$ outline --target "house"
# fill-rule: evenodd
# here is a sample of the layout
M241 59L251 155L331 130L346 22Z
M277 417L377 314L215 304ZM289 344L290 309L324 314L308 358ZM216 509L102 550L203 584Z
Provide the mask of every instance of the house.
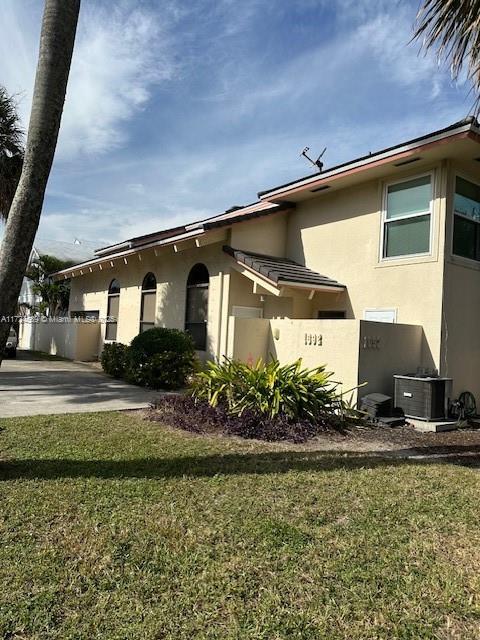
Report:
M55 257L63 261L78 262L88 260L94 257L94 253L96 246L91 241L81 240L77 238L72 242L58 241L40 238L36 238L35 242L30 255L28 267L42 256L47 255ZM33 288L34 283L30 278L24 277L19 297L19 307L28 311L29 309L36 308L41 301L41 296L34 293Z
M346 389L368 381L367 391L392 392L392 374L429 370L453 378L453 395L470 389L480 401L480 332L477 327L480 308L480 130L477 121L471 117L446 128L259 193L256 203L234 208L205 220L137 237L97 250L94 258L55 274L55 278L71 278L70 315L88 315L109 320L98 324L81 348L96 357L108 341L130 342L138 332L155 325L190 330L203 357L219 358L225 355L250 360L271 355L288 362L301 356L307 367L325 363Z

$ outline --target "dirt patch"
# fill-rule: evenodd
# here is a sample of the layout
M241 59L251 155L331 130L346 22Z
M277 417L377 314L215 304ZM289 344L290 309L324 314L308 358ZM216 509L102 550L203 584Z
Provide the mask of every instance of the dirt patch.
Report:
M480 429L459 429L454 431L437 433L422 433L415 431L411 425L397 428L367 427L356 427L345 433L326 433L318 435L302 447L307 450L332 451L351 453L368 453L373 456L397 458L407 458L418 461L435 459L439 462L452 462L475 468L480 468Z

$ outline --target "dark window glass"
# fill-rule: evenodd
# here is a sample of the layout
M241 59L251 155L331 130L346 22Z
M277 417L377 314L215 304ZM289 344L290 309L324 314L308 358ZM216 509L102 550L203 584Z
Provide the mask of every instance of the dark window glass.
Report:
M453 249L453 254L459 256L478 261L480 261L480 187L460 177L457 177L454 201Z
M206 350L208 307L209 275L207 268L202 264L197 264L191 270L187 280L186 303L185 330L191 334L197 350Z
M143 280L142 287L140 322L140 333L154 327L155 326L156 306L156 288L157 284L155 275L151 272L146 274Z
M107 315L111 320L107 321L105 335L105 339L115 341L117 337L117 331L119 307L120 291L120 285L119 280L115 279L110 283L108 296Z
M388 186L387 193L386 219L384 223L384 237L383 256L386 258L428 253L430 249L430 209L432 194L431 178L429 175Z
M476 246L477 224L472 221L455 214L454 219L453 254L475 260L477 260L477 255Z
M143 280L142 287L142 291L149 291L156 290L157 283L155 275L153 273L149 272L150 273L147 273Z
M317 315L318 319L345 319L346 317L346 313L345 311L333 310L319 310Z
M388 222L385 226L385 246L384 253L385 257L393 257L428 253L430 248L430 214L423 216L419 216Z
M480 187L462 178L458 177L456 179L456 186L454 200L454 211L472 219L480 222Z
M118 280L117 279L113 279L110 284L109 289L108 291L109 295L120 294L120 284Z

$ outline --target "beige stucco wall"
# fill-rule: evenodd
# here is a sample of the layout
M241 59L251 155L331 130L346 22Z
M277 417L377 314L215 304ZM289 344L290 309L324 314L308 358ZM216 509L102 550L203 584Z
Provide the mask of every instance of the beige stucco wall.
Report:
M422 351L422 366L439 368L440 359L443 259L447 167L441 164L417 171L395 172L395 179L408 178L432 170L434 177L434 199L432 256L391 260L387 262L380 261L381 214L383 203L384 182L376 180L346 189L324 194L315 199L299 203L296 211L289 215L287 239L287 256L347 285L347 293L326 298L317 294L314 299L313 314L320 308L345 309L348 317L362 319L366 308L397 308L397 322L423 325L425 338Z
M421 360L423 332L422 327L414 325L393 324L365 321L360 321L360 341L358 379L359 384L368 383L363 387L359 389L359 397L372 392L384 393L393 397L394 387L393 374L401 374L416 373L418 365Z
M286 364L301 358L304 367L309 368L325 365L327 371L333 372L332 380L340 383L339 391L345 392L356 387L358 376L358 362L360 327L359 322L352 320L337 321L333 320L276 320L270 322L269 344L267 348L268 354Z
M255 362L260 356L264 359L277 358L283 365L301 358L304 367L311 368L324 365L327 371L333 372L332 380L339 382L339 390L355 399L371 392L378 392L393 396L393 375L415 372L421 357L422 343L422 330L421 326L382 323L352 320L289 320L243 319L231 317L231 326L229 356L247 362ZM362 387L357 390L357 386L365 383Z
M233 247L237 249L275 256L284 256L286 247L287 237L287 213L276 214L251 220L243 223L234 225L230 230L229 244Z
M190 269L198 262L205 263L210 275L208 321L209 330L205 357L213 357L218 354L219 346L227 338L221 334L226 331L222 316L223 305L228 303L228 295L225 301L225 281L230 275L231 259L222 250L219 243L200 248L193 247L175 252L172 247L165 248L156 255L153 249L144 251L137 256L129 257L126 263L121 259L115 260L114 266L73 279L70 300L70 311L87 310L98 310L101 318L107 315L107 295L109 284L113 278L118 278L121 287L117 336L117 341L127 344L139 333L141 294L141 286L144 276L150 271L154 273L157 279L156 325L172 328L184 329L186 290L186 283ZM102 324L99 341L99 351L101 352L105 338L105 325Z
M98 356L99 333L100 328L98 323L71 323L36 322L32 323L21 323L19 331L19 348L38 351L67 358L72 360L89 361L95 360Z
M230 330L229 356L247 362L255 362L260 356L264 359L276 358L283 364L291 363L301 357L304 368L310 368L325 365L328 371L334 372L333 380L341 383L339 389L345 392L357 386L358 374L358 362L360 331L360 323L355 320L346 320L341 322L330 320L250 319L230 317Z
M270 322L268 319L248 318L241 318L230 316L229 321L228 343L227 356L234 359L249 363L255 363L261 358L264 362L268 357L267 347L269 342Z
M479 329L480 307L480 263L452 255L453 194L455 177L457 173L467 179L480 183L480 169L475 170L470 166L456 163L451 166L448 194L444 289L443 312L443 337L440 370L443 375L453 378L453 394L455 398L463 391L469 390L476 396L477 406L480 406L480 333Z

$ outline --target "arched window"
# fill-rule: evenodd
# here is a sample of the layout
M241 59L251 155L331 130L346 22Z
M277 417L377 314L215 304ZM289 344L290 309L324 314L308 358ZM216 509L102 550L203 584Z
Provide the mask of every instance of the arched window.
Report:
M117 337L117 329L119 309L120 289L120 284L117 279L113 279L110 284L108 291L108 296L107 315L109 319L107 321L106 328L105 339L115 341Z
M140 333L153 327L155 323L156 303L156 289L157 283L155 275L149 271L144 277L142 285L140 321Z
M209 274L205 265L198 263L190 271L187 282L186 299L186 307L185 328L192 336L197 350L206 350L208 305Z

